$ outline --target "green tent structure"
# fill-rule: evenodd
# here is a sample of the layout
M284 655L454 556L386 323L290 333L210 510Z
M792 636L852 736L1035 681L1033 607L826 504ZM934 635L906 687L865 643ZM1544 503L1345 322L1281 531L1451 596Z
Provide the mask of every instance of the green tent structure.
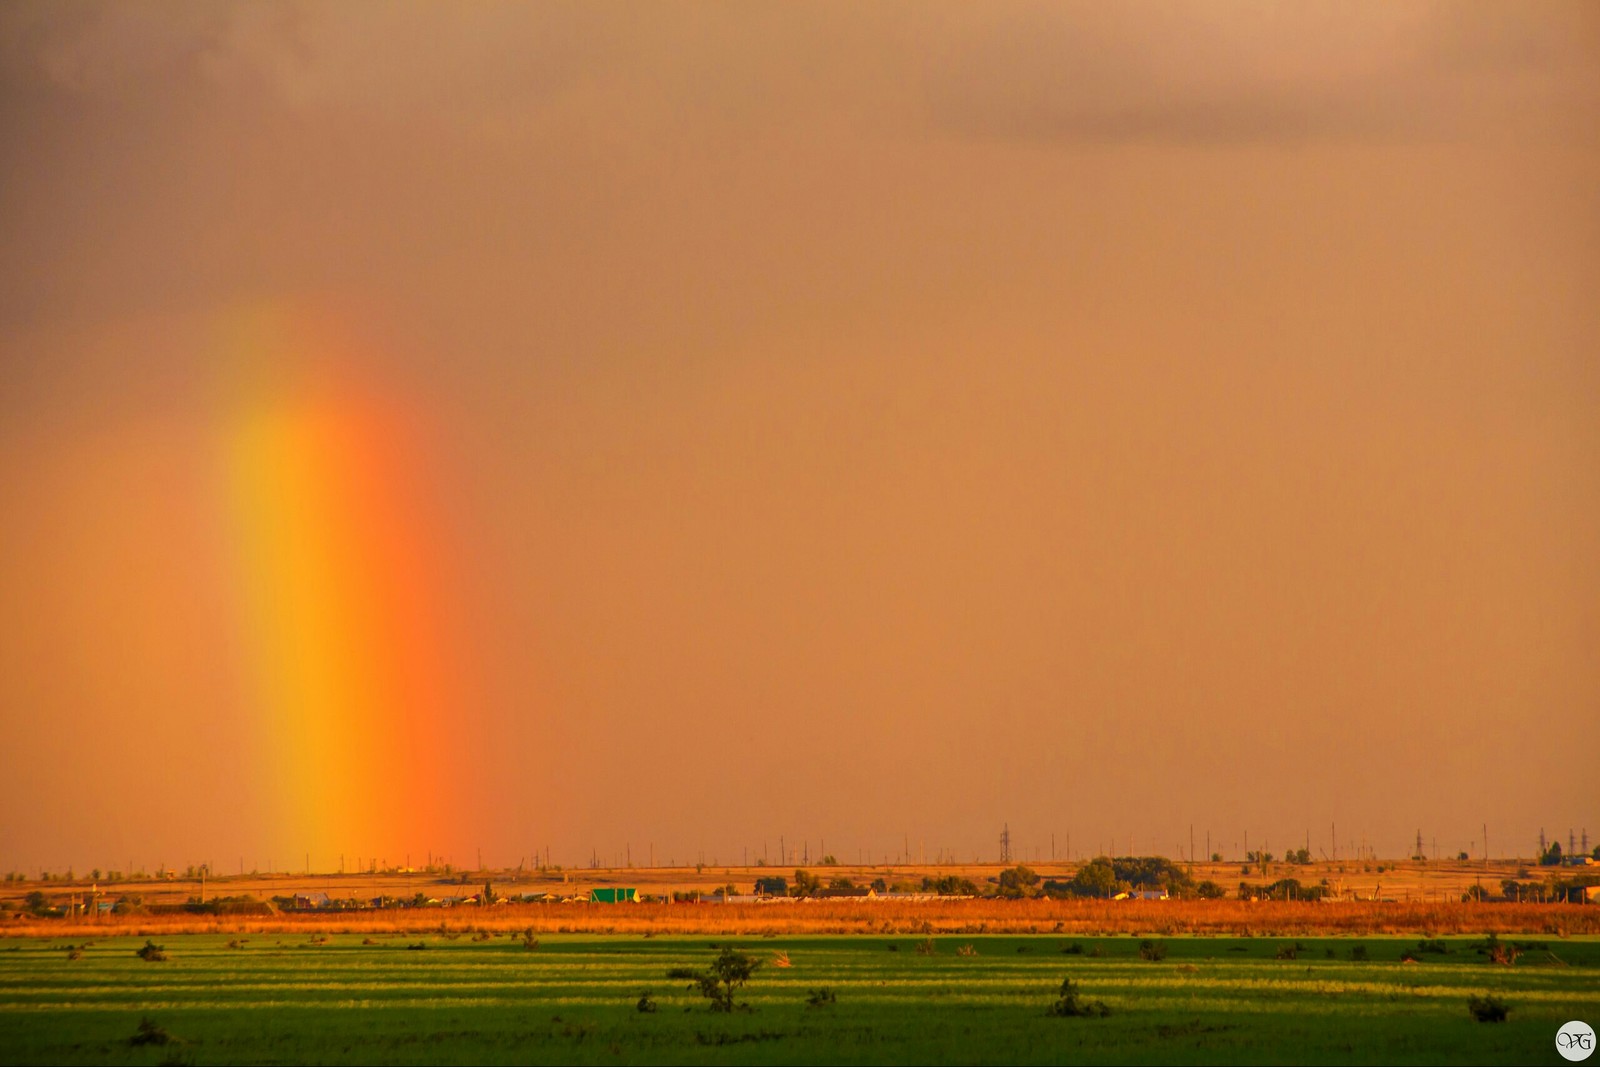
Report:
M590 903L607 903L638 902L638 890L633 887L600 887L592 889L588 898Z

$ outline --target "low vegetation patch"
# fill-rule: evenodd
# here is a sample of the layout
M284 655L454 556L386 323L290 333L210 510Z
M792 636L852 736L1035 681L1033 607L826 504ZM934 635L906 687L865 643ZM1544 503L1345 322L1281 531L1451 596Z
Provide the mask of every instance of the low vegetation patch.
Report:
M1497 1023L1505 1021L1510 1010L1510 1006L1492 995L1474 995L1468 1002L1468 1011L1476 1021Z
M142 1017L133 1036L128 1039L129 1044L134 1046L153 1045L165 1046L173 1043L177 1040L166 1030L148 1017Z
M1048 1015L1055 1017L1087 1017L1096 1018L1108 1016L1111 1012L1106 1004L1099 1000L1085 1000L1082 996L1077 984L1072 978L1065 978L1060 986L1058 998L1047 1011Z

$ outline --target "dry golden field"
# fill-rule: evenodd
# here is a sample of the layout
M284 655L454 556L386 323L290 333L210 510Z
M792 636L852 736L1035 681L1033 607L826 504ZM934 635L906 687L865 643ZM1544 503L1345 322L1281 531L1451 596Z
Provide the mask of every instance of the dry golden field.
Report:
M0 928L0 936L36 937L182 933L264 934L320 931L380 935L430 932L462 935L521 932L656 935L784 936L810 934L1006 934L1216 936L1334 936L1483 934L1600 935L1600 908L1587 904L1333 903L1209 901L973 900L911 902L825 901L779 905L727 904L526 904L444 909L391 909L356 912L286 912L269 916L221 916L178 913L63 919L17 919Z

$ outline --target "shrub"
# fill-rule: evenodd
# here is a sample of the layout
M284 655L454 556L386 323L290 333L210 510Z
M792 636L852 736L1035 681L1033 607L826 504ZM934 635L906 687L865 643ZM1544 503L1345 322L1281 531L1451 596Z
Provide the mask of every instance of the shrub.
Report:
M162 946L154 944L152 940L147 939L146 944L135 952L138 957L148 962L155 962L166 961L167 957Z
M138 1025L136 1032L129 1040L129 1044L134 1046L147 1045L166 1045L173 1042L174 1038L163 1028L147 1017L143 1017Z
M937 948L936 943L931 936L917 943L916 950L919 955L931 955L935 954Z
M1350 948L1350 957L1352 961L1363 962L1369 960L1369 953L1366 945L1358 943Z
M1479 996L1475 995L1468 1001L1468 1009L1473 1018L1480 1022L1504 1022L1511 1007L1492 995Z
M1047 1015L1054 1017L1104 1017L1110 1015L1110 1010L1102 1000L1088 1001L1079 999L1081 995L1076 982L1069 978L1064 979L1059 991L1059 997L1047 1011Z
M657 1010L657 1005L649 990L645 990L641 995L636 1003L636 1008L639 1013L655 1013Z
M1497 935L1492 932L1482 941L1473 946L1478 953L1487 955L1491 963L1508 966L1514 965L1524 946L1520 943L1514 943L1508 944L1501 942Z
M1139 952L1140 958L1147 961L1158 962L1166 958L1167 950L1165 943L1147 939L1142 941L1139 946Z
M836 1003L836 995L832 989L828 987L808 990L807 1005L814 1008L827 1006Z

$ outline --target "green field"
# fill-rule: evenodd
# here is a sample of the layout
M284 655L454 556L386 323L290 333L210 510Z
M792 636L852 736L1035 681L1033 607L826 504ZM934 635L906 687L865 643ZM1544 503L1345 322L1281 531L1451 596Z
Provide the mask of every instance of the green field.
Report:
M1552 939L1528 947L1513 967L1490 964L1471 938L1445 939L1446 952L1418 952L1416 937L1363 939L1177 938L1163 940L1164 960L1141 959L1139 938L939 937L919 951L920 936L744 938L736 946L764 962L740 995L751 1010L715 1015L698 993L665 976L670 967L706 967L726 942L716 938L557 936L528 951L519 937L387 936L365 945L361 934L333 934L321 945L302 934L263 934L230 948L226 934L160 937L169 959L150 963L134 955L143 938L107 938L69 955L67 940L0 940L0 1063L749 1063L865 1062L1004 1063L1324 1063L1406 1062L1560 1063L1552 1045L1557 1025L1574 1017L1600 1024L1600 940ZM1058 1018L1046 1014L1066 976L1112 1011L1106 1018ZM1472 994L1493 994L1511 1006L1508 1022L1480 1024L1467 1011ZM175 1038L166 1045L129 1043L144 1016ZM831 988L833 1003L808 1005L810 990ZM636 1005L648 989L659 1010L643 1014ZM1351 960L1358 944L1370 959ZM1409 948L1420 962L1399 962Z

